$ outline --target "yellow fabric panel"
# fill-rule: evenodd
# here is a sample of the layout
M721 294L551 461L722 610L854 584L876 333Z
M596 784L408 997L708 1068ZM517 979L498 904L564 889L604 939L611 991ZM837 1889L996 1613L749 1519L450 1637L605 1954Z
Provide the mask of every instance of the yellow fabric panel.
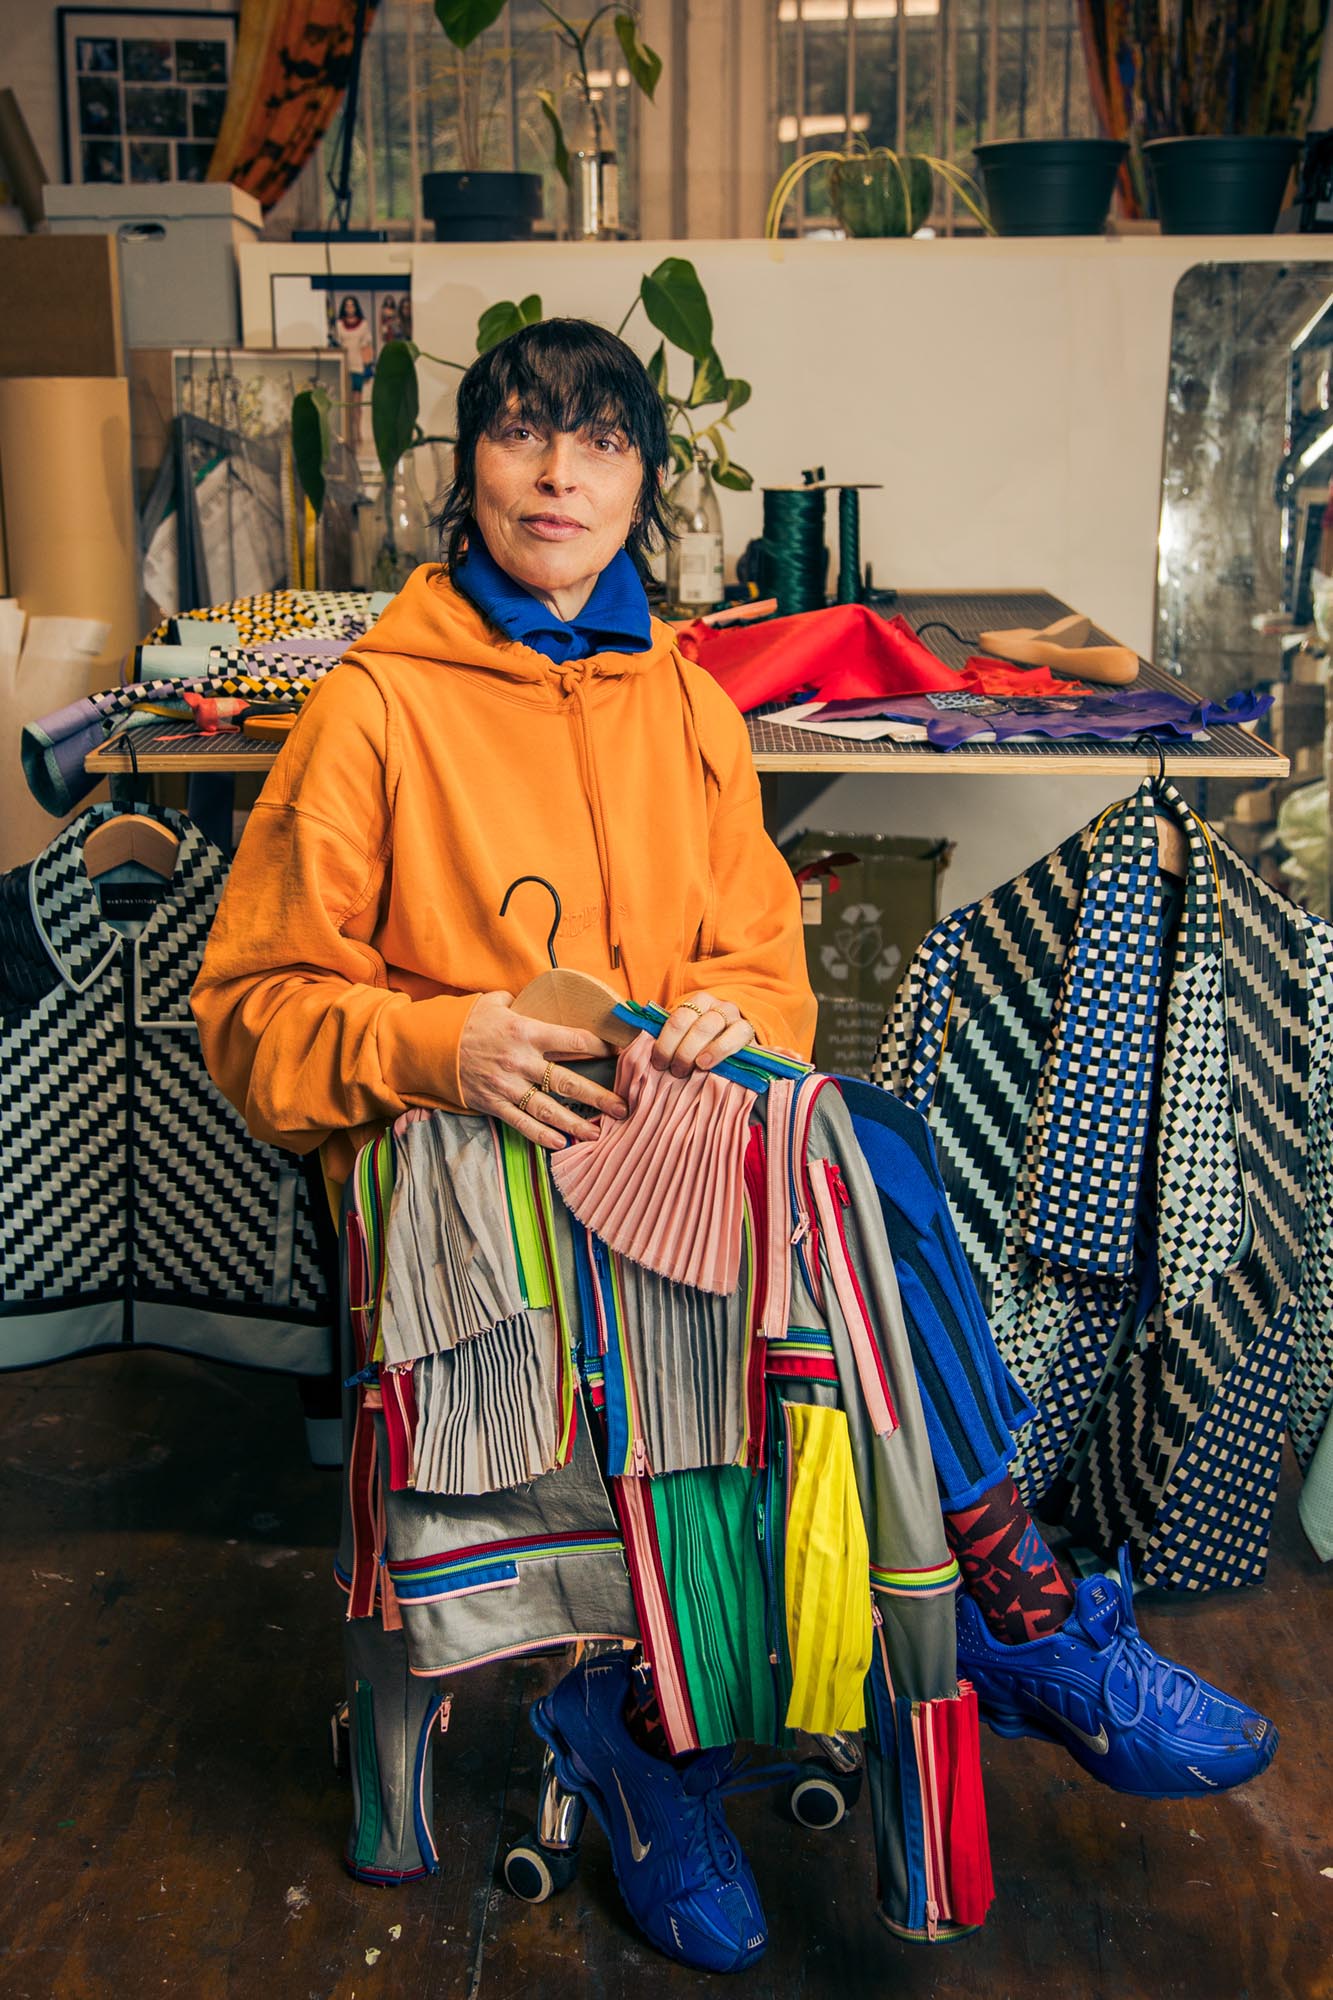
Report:
M864 1683L871 1661L873 1631L869 1582L869 1548L855 1484L847 1420L844 1411L812 1405L786 1404L784 1408L789 1446L784 1585L792 1687L786 1718L787 1726L819 1734L863 1728L865 1722Z

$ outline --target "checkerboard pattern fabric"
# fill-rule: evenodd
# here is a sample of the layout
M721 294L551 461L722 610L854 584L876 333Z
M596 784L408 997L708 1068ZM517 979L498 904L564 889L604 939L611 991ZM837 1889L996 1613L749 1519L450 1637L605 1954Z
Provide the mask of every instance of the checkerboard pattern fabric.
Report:
M231 622L237 629L243 644L290 637L302 633L343 636L350 640L361 635L372 621L372 594L360 591L329 591L282 589L176 614L163 620L149 636L147 643L161 643L169 640L171 626L183 619Z
M1333 931L1322 925L1310 928L1309 950L1322 972L1311 984L1312 1073L1320 1079L1309 1130L1307 1170L1307 1218L1300 1289L1297 1297L1294 1333L1294 1362L1289 1394L1288 1421L1292 1447L1303 1471L1308 1471L1333 1406L1333 1342L1321 1337L1333 1294L1333 1082L1326 1052L1333 1044Z
M187 819L163 813L179 841L175 877L133 937L106 924L83 862L83 845L93 828L122 809L100 804L80 815L24 870L34 946L47 960L46 991L9 992L0 964L0 1367L71 1352L105 1339L106 1301L127 1305L110 1338L133 1334L138 1306L179 1306L184 1348L229 1359L319 1373L331 1363L330 1307L306 1181L297 1160L254 1142L206 1073L188 1000L226 874L226 860ZM206 1347L184 1327L192 1312L210 1316ZM53 1330L51 1356L41 1353L43 1314ZM90 1338L78 1339L79 1308L88 1307Z
M1106 1553L1128 1541L1144 1582L1191 1590L1250 1582L1263 1573L1282 1431L1290 1420L1304 1463L1313 1455L1333 1401L1333 1163L1330 1023L1333 1019L1333 930L1277 895L1191 813L1170 784L1154 783L988 898L934 929L911 966L881 1048L880 1078L927 1112L962 1240L1006 1360L1039 1412L1022 1440L1016 1476L1029 1501L1044 1499L1084 1541ZM1156 818L1170 812L1187 837L1187 873L1169 981L1157 953ZM1161 1079L1154 1085L1153 1050L1161 1026Z

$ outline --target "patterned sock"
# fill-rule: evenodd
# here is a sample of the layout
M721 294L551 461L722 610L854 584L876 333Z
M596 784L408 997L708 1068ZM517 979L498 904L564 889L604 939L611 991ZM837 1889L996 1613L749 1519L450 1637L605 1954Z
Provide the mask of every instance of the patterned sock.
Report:
M1051 1552L1010 1477L1005 1477L975 1504L944 1517L946 1536L961 1569L964 1587L976 1603L992 1633L1006 1644L1022 1644L1060 1629L1073 1609L1074 1598Z

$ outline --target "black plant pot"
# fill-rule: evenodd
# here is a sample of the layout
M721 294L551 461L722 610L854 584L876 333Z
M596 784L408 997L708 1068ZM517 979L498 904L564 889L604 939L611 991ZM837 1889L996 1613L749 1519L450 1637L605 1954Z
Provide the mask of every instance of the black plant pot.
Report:
M1287 182L1301 148L1298 138L1271 135L1178 137L1149 141L1144 148L1154 189L1156 211L1164 234L1269 234L1275 228Z
M1125 142L1100 139L1021 139L982 143L974 149L990 221L1001 236L1095 235L1104 228L1117 174L1129 150Z
M436 240L459 241L521 240L532 237L533 225L543 214L542 176L524 172L433 172L422 176L423 215L434 224Z

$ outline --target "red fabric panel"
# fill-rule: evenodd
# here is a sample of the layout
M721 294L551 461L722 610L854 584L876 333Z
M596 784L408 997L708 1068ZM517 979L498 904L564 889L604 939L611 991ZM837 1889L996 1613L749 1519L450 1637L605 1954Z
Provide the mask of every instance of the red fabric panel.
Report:
M995 1896L981 1771L977 1698L971 1683L960 1681L957 1698L927 1703L935 1755L935 1770L940 1793L938 1804L952 1922L966 1925L981 1925Z
M743 712L807 689L829 701L945 691L1038 696L1087 692L1079 683L1051 676L1045 669L1020 667L982 657L970 658L962 672L951 668L920 640L901 613L886 620L862 605L846 605L733 628L714 628L697 622L679 632L679 649L713 676Z

